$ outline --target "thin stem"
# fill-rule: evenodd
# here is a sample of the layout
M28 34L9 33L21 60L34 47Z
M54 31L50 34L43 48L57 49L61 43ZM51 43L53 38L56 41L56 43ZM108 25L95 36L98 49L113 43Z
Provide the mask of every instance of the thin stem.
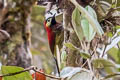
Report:
M5 74L1 75L0 76L1 77L11 76L19 74L27 71L35 69L33 68L35 67L31 67L29 68L28 68L18 72Z
M98 42L96 45L96 46L91 55L91 59L93 57L94 53L95 53L98 46ZM80 67L83 68L87 63L87 59L86 62Z
M108 75L102 79L100 80L105 80L112 77L120 75L120 73L115 73Z
M118 10L116 9L120 9L120 7L116 7L115 9Z
M85 62L81 67L82 69L87 63L87 59Z
M5 74L1 75L0 76L0 77L13 76L27 71L32 70L41 74L45 75L47 77L55 79L60 79L62 78L58 77L52 75L46 74L43 72L38 71L37 68L38 67L33 67L32 65L32 67L24 69L24 70L18 72Z
M43 72L41 72L35 69L33 69L34 71L44 75L47 77L55 79L60 79L62 78L58 77L51 75L46 74Z
M105 49L104 47L103 53L101 57L103 57L105 54L105 52L107 45L105 45Z
M120 51L120 47L118 43L117 46Z
M91 60L89 59L87 59L88 65L91 73L93 77L96 77L93 70L91 63Z

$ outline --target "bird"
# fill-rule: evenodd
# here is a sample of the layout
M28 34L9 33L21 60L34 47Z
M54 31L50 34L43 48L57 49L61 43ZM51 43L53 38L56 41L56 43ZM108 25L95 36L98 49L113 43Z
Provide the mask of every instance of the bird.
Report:
M61 50L63 41L64 38L63 35L64 32L62 24L57 22L55 18L56 12L53 16L51 12L51 14L52 16L49 17L45 20L44 25L44 26L46 30L49 44L50 49L56 63L57 70L59 75L60 75L60 72L58 64L56 57L56 45L58 45L58 46Z

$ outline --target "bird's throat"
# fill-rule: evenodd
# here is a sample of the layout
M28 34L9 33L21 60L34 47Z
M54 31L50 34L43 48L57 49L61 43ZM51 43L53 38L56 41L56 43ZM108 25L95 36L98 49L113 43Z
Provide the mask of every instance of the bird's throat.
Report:
M52 30L52 29L48 27L46 28L48 39L50 47L52 53L54 53L54 49L55 41L55 34Z

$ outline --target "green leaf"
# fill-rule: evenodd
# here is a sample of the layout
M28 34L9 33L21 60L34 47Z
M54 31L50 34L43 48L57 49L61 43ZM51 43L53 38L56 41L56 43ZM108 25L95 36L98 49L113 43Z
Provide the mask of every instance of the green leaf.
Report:
M72 23L75 31L79 39L79 40L83 40L83 38L84 36L89 43L94 37L95 35L95 32L93 28L86 18L85 19L84 15L80 15L80 13L78 9L79 8L75 8L74 12L73 10L72 19ZM85 8L93 18L97 20L97 17L95 11L89 6L88 6Z
M94 78L94 79L93 78L93 76L88 72L83 71L79 72L75 74L69 79L67 80L96 80L98 80Z
M112 32L108 32L107 35L108 37L112 38L113 36Z
M82 57L86 59L90 58L91 57L90 54L81 52L80 54L81 56Z
M83 40L83 35L84 37L83 32L83 31L80 23L81 19L80 13L78 9L76 8L75 8L72 14L72 21L73 27L79 39L79 40Z
M82 57L86 59L90 58L90 55L88 53L82 52L75 46L71 43L65 43L64 45L70 49L79 51L81 56Z
M96 32L94 30L92 26L84 16L82 13L81 17L82 15L81 24L82 28L84 33L84 35L87 41L90 42L94 37ZM97 16L94 10L89 6L85 7L85 8L92 17L96 20L97 20Z
M60 72L61 74L62 79L63 78L67 78L64 80L96 80L96 78L94 79L92 79L93 76L91 74L89 70L83 68L77 67L66 67Z
M64 45L70 49L75 50L79 50L71 43L65 43Z
M62 62L66 61L66 57L67 57L66 51L62 51L61 56L61 60Z
M95 34L95 33L92 27L91 28L91 24L88 23L90 22L86 21L88 20L84 18L84 19L81 20L81 25L84 33L85 39L89 42L94 38Z
M92 17L97 20L97 16L95 10L91 7L89 5L85 7L85 8Z
M115 8L116 8L117 4L117 0L112 0L112 6L110 7Z
M110 57L114 60L115 60L116 63L120 64L120 50L116 48L112 47L114 48L112 48L108 51L107 52Z
M105 73L110 74L114 73L118 71L116 67L113 63L108 60L101 58L97 59L92 61L94 67L97 68L97 69L102 71L103 73L105 70Z
M69 76L69 72L70 74L74 68L72 67L66 67L63 69L62 70L60 73L60 76L63 78L65 78Z
M32 77L29 72L24 72L16 75L3 77L4 80L32 80ZM13 66L2 66L2 69L1 67L2 74L8 74L17 72L25 70L24 69L24 68Z
M112 74L118 72L117 68L115 67L105 67L104 69L107 74Z
M112 36L112 40L110 44L108 45L107 46L105 52L105 53L115 46L120 42L120 36L116 36L117 33L118 35L118 31L117 31L114 36L113 38Z
M82 14L88 21L92 26L94 30L98 33L98 35L102 36L102 34L104 34L103 30L100 25L98 21L95 19L94 20L94 16L93 18L88 11L76 2L76 0L70 0L78 9Z
M119 73L120 74L119 72L117 72L106 76L105 77L103 80L116 80L120 79ZM110 78L112 79L109 79Z
M61 56L61 69L65 67L66 65L66 60L67 56L66 51L62 51Z
M60 73L61 77L64 78L68 78L66 77L70 78L75 74L81 71L82 70L89 72L90 71L79 67L65 67Z
M98 58L100 59L96 59L92 61L94 67L97 68L112 67L115 67L114 64L107 60L102 58Z
M115 26L115 29L120 29L120 26Z

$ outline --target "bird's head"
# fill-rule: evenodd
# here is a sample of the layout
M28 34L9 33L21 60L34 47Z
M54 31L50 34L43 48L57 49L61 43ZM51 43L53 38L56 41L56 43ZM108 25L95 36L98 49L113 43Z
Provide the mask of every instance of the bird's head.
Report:
M47 18L45 22L46 22L45 25L47 27L51 27L56 24L55 15L57 14L54 14L54 15Z

